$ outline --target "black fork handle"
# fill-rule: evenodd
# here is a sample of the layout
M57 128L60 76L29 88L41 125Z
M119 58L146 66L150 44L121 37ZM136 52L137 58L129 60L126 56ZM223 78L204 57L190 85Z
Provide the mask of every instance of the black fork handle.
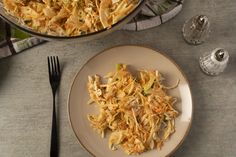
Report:
M51 146L50 153L50 157L58 157L58 139L57 130L56 115L55 99L55 93L53 93L53 108L52 121L51 136Z

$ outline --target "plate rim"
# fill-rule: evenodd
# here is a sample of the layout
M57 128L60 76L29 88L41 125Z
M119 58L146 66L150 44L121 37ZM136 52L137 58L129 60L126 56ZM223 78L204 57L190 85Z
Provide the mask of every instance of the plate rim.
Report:
M191 85L186 75L177 63L170 57L162 51L158 50L160 49L155 49L148 46L131 44L121 44L123 45L118 45L107 48L104 49L99 52L88 59L82 66L78 71L74 77L72 81L71 85L69 89L70 90L68 95L67 108L67 113L70 125L73 131L74 136L75 135L78 142L82 147L85 151L87 151L90 155L94 157L99 157L93 153L82 143L80 139L76 133L75 128L73 127L71 118L70 113L70 104L72 87L74 86L75 81L77 77L88 63L93 59L99 55L103 53L112 49L120 47L124 47L128 46L133 47L145 48L153 51L158 53L169 60L173 64L176 66L176 67L180 72L186 81L188 85L190 93L191 99L192 108L191 115L191 119L190 119L188 127L183 137L175 147L174 149L169 152L166 156L167 157L171 156L183 143L189 134L193 119L194 112L193 94L192 95Z

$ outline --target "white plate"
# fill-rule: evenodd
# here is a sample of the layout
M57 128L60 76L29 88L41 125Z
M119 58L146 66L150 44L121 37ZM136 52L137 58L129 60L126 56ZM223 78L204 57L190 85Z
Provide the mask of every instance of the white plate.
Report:
M180 146L189 130L191 124L193 108L191 92L187 79L179 67L168 57L158 52L148 48L137 46L119 46L106 50L90 59L82 68L78 73L75 78L70 91L68 103L68 109L71 126L76 136L83 147L94 156L99 157L131 157L121 150L111 151L108 147L108 138L102 139L91 127L86 115L97 112L97 108L93 105L86 105L89 98L87 90L87 81L88 75L98 74L102 76L115 69L116 63L122 63L127 64L136 69L156 69L160 71L168 81L168 83L173 84L177 79L181 79L177 88L170 91L170 95L177 97L179 101L176 106L180 114L176 121L176 131L164 145L160 151L154 149L141 154L140 157L164 157L169 155Z

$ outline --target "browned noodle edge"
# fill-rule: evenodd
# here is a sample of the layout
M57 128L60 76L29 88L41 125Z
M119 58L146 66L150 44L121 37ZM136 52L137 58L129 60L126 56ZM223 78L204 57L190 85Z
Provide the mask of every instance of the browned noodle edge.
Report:
M186 138L189 133L192 124L193 114L193 107L194 109L193 100L192 91L190 85L190 84L185 74L182 70L176 63L174 60L167 55L161 51L157 50L155 50L152 48L147 46L143 46L132 44L125 45L125 44L123 45L119 45L108 48L107 48L96 54L92 57L81 67L79 71L75 76L73 80L71 85L70 90L68 97L67 107L68 111L68 118L72 129L75 135L78 140L80 145L91 155L94 157L98 157L94 154L87 148L85 146L81 141L80 139L75 132L75 130L72 124L70 113L70 99L72 88L75 82L75 80L80 73L89 62L96 57L101 54L109 50L114 48L128 46L135 47L139 47L149 49L153 51L158 53L166 58L174 64L181 73L186 81L188 85L191 97L192 109L191 114L192 112L190 122L186 131L183 138L180 141L172 151L168 154L165 156L167 157L171 156L182 144L183 142Z

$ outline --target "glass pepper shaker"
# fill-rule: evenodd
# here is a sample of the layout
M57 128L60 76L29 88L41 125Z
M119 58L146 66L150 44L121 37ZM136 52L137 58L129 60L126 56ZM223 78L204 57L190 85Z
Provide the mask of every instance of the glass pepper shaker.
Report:
M202 43L208 38L210 31L210 23L207 17L208 16L202 15L198 15L193 17L189 20L187 20L183 26L182 30L183 36L186 42L190 44L197 45Z
M217 75L223 72L224 70L227 66L229 60L229 56L228 52L224 49L220 48L216 48L209 54L210 53L202 55L199 60L200 66L203 72L209 75L213 75L211 76Z

